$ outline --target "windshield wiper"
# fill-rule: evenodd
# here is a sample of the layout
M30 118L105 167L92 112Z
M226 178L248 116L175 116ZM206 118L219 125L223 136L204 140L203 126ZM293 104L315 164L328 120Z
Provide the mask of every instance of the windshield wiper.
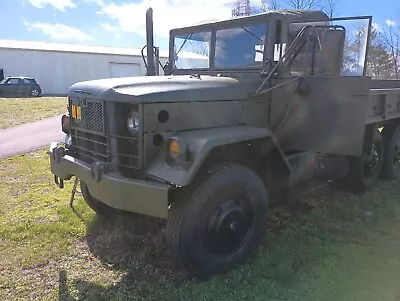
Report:
M242 29L254 37L258 40L263 43L264 41L255 34L243 26L241 26Z
M192 33L188 35L187 36L184 41L183 43L179 49L176 53L177 56L179 53L182 49L186 43L188 39L190 39L192 37L193 33Z

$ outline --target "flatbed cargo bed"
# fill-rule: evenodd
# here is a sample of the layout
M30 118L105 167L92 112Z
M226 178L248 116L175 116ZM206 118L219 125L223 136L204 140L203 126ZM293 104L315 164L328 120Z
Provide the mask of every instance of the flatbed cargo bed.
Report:
M366 124L369 124L385 122L400 117L400 81L396 80L371 80L372 86L369 93L370 94L369 99L368 113L366 121Z

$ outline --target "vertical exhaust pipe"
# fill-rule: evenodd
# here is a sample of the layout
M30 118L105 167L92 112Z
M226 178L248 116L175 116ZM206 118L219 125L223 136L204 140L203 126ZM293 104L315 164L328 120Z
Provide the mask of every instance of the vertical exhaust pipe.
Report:
M147 56L147 66L146 75L148 76L152 76L156 75L155 65L154 54L154 46L153 25L153 9L150 7L146 12L146 34Z

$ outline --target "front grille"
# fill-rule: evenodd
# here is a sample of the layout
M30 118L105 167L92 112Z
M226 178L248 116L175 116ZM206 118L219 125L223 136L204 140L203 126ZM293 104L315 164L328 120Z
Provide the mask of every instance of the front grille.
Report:
M118 162L118 166L126 168L141 169L140 163L139 156L140 145L138 137L123 137L119 136L121 137L117 137L117 148Z
M107 104L101 101L78 98L74 98L69 101L70 108L73 105L81 107L81 119L79 120L72 118L71 127L72 148L75 157L84 161L90 164L94 162L99 161L108 163L115 162L119 170L123 170L129 173L142 168L142 151L143 145L142 132L133 137L128 131L126 125L126 120L127 112L134 110L140 111L140 106L123 103L113 103ZM113 131L107 129L106 123L112 123ZM115 131L117 136L109 135ZM114 116L107 116L113 111ZM111 153L114 148L116 153Z
M86 132L76 129L72 129L71 131L72 147L73 145L74 154L77 158L82 160L88 163L92 163L96 161L108 162L109 158L107 140L106 136L94 134Z
M70 114L72 109L72 104L80 108L80 119L71 118L71 136L74 156L88 163L92 163L96 161L109 162L108 143L106 134L105 117L105 105L102 101L79 98L69 98Z
M72 127L75 128L80 129L83 131L100 134L105 134L105 115L104 104L102 101L82 99L73 99L71 103L80 107L81 113L81 120L76 119L72 119Z

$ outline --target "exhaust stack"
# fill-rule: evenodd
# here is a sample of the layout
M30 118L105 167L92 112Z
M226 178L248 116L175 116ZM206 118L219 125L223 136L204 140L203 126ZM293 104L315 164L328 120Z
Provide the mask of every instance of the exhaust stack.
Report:
M153 9L150 7L146 12L146 34L147 56L147 66L146 75L149 76L155 76L156 74L155 66L154 51L154 46L153 25Z

